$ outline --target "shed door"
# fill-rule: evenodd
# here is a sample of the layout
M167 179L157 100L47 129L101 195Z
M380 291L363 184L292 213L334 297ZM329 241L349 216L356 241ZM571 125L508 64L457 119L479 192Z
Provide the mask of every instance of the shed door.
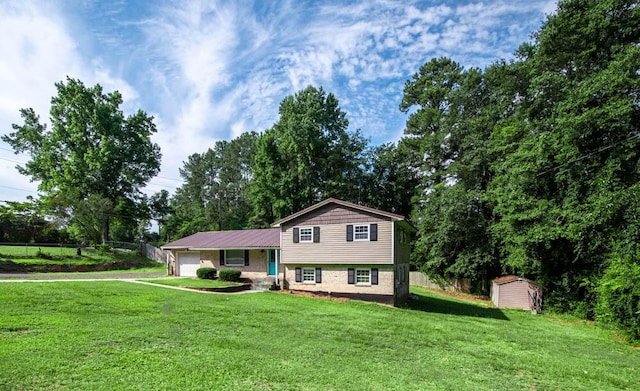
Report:
M196 271L200 266L200 252L178 252L178 275L185 277L196 277Z

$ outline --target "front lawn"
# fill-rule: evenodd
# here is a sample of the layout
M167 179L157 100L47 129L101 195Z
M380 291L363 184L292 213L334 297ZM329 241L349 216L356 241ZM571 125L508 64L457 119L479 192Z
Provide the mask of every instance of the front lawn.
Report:
M211 295L122 282L1 283L0 292L0 390L66 389L71 390L157 390L161 389L192 390L212 389L301 390L604 390L635 389L640 382L640 351L615 340L611 333L570 318L530 314L523 311L502 311L420 290L413 291L420 296L408 310L355 301L343 302L270 292L241 295Z
M191 288L214 288L229 287L241 285L241 283L232 282L217 280L212 280L193 278L185 278L164 278L144 279L140 279L140 281L163 285L182 287Z

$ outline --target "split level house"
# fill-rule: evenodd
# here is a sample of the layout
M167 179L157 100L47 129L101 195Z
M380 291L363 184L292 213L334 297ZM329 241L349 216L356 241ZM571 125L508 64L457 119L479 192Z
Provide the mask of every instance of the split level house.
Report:
M171 251L170 273L177 276L194 276L199 267L231 268L240 270L244 278L255 280L272 280L274 284L282 289L313 292L390 303L397 305L407 300L409 295L409 266L411 233L415 230L403 216L336 199L330 198L273 223L271 229L206 232L201 232L167 244L161 248Z

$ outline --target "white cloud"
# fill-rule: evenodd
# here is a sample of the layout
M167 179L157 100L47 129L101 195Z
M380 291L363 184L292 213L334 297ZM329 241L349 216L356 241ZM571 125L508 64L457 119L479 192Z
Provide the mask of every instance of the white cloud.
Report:
M278 118L278 105L284 97L312 84L336 94L354 129L359 127L375 144L396 139L406 117L398 111L404 82L432 57L449 56L465 66L485 66L497 58L508 57L540 23L543 14L555 10L555 2L546 0L512 0L427 3L417 1L335 2L239 2L228 0L179 1L120 3L84 2L74 8L61 1L57 6L39 2L2 2L0 21L5 33L0 39L0 84L0 123L18 122L18 108L32 106L46 120L50 98L55 92L54 83L68 75L79 78L89 85L100 82L106 91L119 90L123 95L125 113L140 108L155 114L158 133L151 138L161 146L163 155L161 177L178 178L178 170L190 154L203 152L220 139L229 139L249 130L261 131L271 126ZM163 182L157 177L149 188L157 191ZM6 161L0 160L3 169L0 180L12 180L5 176ZM0 157L12 157L11 153L0 149ZM168 191L177 182L166 182Z
M77 77L87 85L99 83L109 92L111 87L119 89L127 99L136 99L137 93L126 81L113 75L110 70L95 61L84 59L81 54L74 38L66 28L66 21L57 8L48 3L22 2L3 2L0 8L0 26L4 26L0 41L0 83L3 87L0 96L0 123L2 127L1 134L6 134L12 131L10 124L22 122L19 113L20 108L31 107L40 115L41 122L47 123L51 97L56 93L54 83L65 80L66 76ZM21 175L14 168L15 164L5 164L7 160L1 160L3 169L0 175L0 183L8 187L0 188L1 199L23 200L26 195L35 195L37 183L31 183L28 178ZM26 161L28 156L14 156L8 144L1 142L0 157L7 159Z

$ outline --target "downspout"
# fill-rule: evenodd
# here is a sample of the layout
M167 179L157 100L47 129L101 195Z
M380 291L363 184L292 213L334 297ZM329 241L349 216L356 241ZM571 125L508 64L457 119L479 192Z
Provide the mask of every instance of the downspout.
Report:
M280 249L276 249L274 252L274 254L275 260L274 258L275 266L275 282L276 286L279 286L279 265Z
M392 242L391 251L391 255L394 266L396 265L395 248L396 245L395 240L395 232L396 228L395 223L392 219L391 221L392 225L391 238L391 244Z
M279 286L281 291L284 287L283 286L279 284L279 275L280 271L279 269L279 265L281 261L281 255L283 240L283 228L284 227L280 226L280 245L276 252L276 284ZM286 275L284 274L286 271L286 267L283 271L283 280L287 281L286 280Z

